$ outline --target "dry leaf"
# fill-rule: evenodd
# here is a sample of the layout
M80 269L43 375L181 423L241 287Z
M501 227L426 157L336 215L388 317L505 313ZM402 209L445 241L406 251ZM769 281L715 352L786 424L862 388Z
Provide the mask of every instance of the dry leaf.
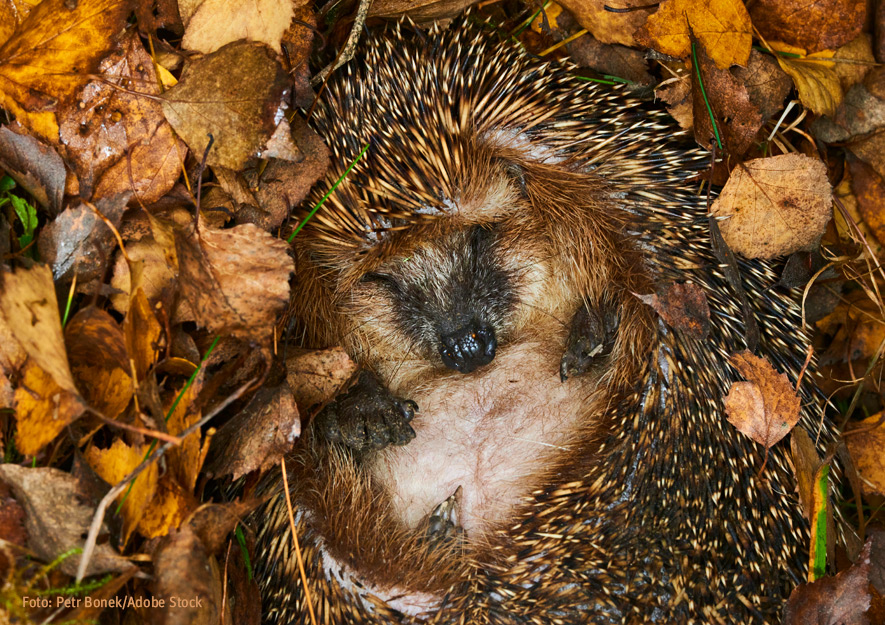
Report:
M421 23L454 18L470 5L474 4L475 0L374 0L370 6L369 17L375 16L392 18L405 16L417 23Z
M301 424L297 407L287 382L277 387L262 387L243 410L224 425L215 437L214 458L208 470L216 477L230 474L234 480L255 470L263 472L275 465L291 450L301 431Z
M286 361L287 379L297 403L305 412L313 407L330 401L353 375L357 366L341 347L322 350L293 350Z
M87 448L84 454L85 459L97 474L108 484L115 485L135 469L146 457L150 448L149 444L130 446L118 437L109 449L99 449L93 445ZM135 478L131 488L125 490L117 498L118 502L123 501L121 513L123 517L123 542L125 543L144 515L156 492L158 479L158 463L152 463Z
M17 31L0 48L0 106L11 112L19 123L51 142L58 143L58 126L54 111L59 103L69 100L96 69L98 61L107 51L111 37L122 29L131 8L129 0L80 0L72 4L67 0L45 0L33 9Z
M846 570L833 577L824 577L812 583L799 585L792 592L784 608L783 625L870 625L865 613L870 605L869 578L871 541L867 541L856 563Z
M823 61L806 58L784 58L778 55L777 60L782 69L791 76L799 94L800 101L814 113L832 116L843 99L843 94L839 78L834 69L828 66Z
M194 310L198 323L212 332L260 341L268 340L277 317L288 303L289 291L289 275L295 266L288 254L288 244L249 223L226 230L214 230L204 227L176 230L176 246L179 262L182 293Z
M64 164L61 158L56 152L32 137L15 133L5 127L0 127L0 166L19 184L32 195L43 206L49 209L50 215L55 216L61 209L66 176Z
M102 61L99 70L102 78L86 84L76 100L59 107L60 137L66 148L68 158L75 166L79 180L79 195L85 199L107 197L129 190L145 204L154 202L167 193L181 174L186 151L183 142L175 137L156 98L160 92L151 58L145 51L135 30L131 30L122 37L112 53Z
M147 538L155 538L167 535L171 531L177 529L187 517L197 506L197 502L191 494L176 482L170 474L166 474L159 481L156 492L145 512L138 524L138 533Z
M154 597L165 599L165 606L157 610L157 621L166 625L211 625L219 622L220 601L216 603L215 598L220 598L220 580L217 567L213 567L205 548L189 526L185 523L178 532L172 532L161 540L153 556L155 581ZM170 598L186 599L190 601L179 605Z
M814 506L814 492L815 476L821 464L818 454L808 434L800 427L793 430L791 436L791 450L793 466L797 480L797 486L800 501L805 518L811 523L813 518Z
M863 33L854 39L836 50L833 58L844 62L836 62L834 68L844 91L848 91L854 85L862 81L875 65L875 61L872 50L872 37L867 33Z
M187 17L182 16L186 23L186 29L181 44L184 49L209 54L229 43L239 40L246 40L265 43L279 54L281 51L280 42L294 15L296 2L292 0L203 0L193 8L193 13ZM300 0L299 4L304 4L304 0Z
M15 442L19 451L26 456L33 456L63 431L68 425L81 416L87 406L76 392L60 387L53 377L31 359L26 367L19 385L15 392L15 405L17 426Z
M131 296L129 308L123 325L123 329L127 352L131 359L137 382L141 382L158 359L161 347L162 327L156 317L142 289L137 287Z
M861 32L866 14L866 0L815 0L811 3L806 0L758 0L752 4L750 13L754 25L766 39L782 41L788 44L805 49L810 53L839 47L854 39Z
M653 308L661 317L667 325L689 337L700 340L706 338L710 331L710 313L705 291L694 283L661 285L656 294L648 295L638 295L639 299Z
M54 280L69 281L76 275L81 282L101 277L110 260L110 255L116 240L113 233L103 220L96 214L96 210L118 228L130 196L127 193L97 201L93 207L81 204L74 208L67 208L53 221L43 228L39 234L37 243L41 258L51 265Z
M559 3L571 13L582 27L590 31L595 39L603 43L616 44L633 47L637 45L634 35L637 29L643 25L650 14L649 3L644 0L619 0L616 8L623 9L639 7L643 9L626 12L613 12L605 9L606 5L611 6L611 0L560 0Z
M636 39L643 44L669 56L680 58L688 57L691 52L690 30L703 43L710 57L720 69L726 69L733 65L746 65L751 50L752 38L752 27L749 15L741 0L664 0L658 9L636 33Z
M192 514L187 523L200 539L201 542L210 554L218 554L227 544L227 537L248 513L263 503L263 499L249 499L242 501L235 501L224 504L204 504Z
M732 356L729 361L748 382L734 382L724 401L728 420L740 431L756 442L768 448L780 441L797 424L800 414L800 400L785 374L779 374L768 361L745 351Z
M751 160L734 169L727 183L711 208L711 214L716 217L730 217L718 223L723 236L732 250L750 258L771 258L811 247L819 240L832 215L832 192L826 173L826 166L818 160L799 154L785 154L773 157Z
M693 112L695 139L701 146L709 147L714 140L715 135L709 112L708 106L712 108L713 115L725 149L731 156L740 157L751 147L763 122L760 112L751 101L746 87L733 76L727 69L719 69L707 54L704 44L699 41L696 48L697 70L691 73L692 79ZM703 80L703 91L698 81L698 72Z
M187 65L178 84L163 94L163 111L175 130L196 154L202 155L205 151L210 133L215 139L208 158L208 163L238 170L267 142L277 127L283 110L282 98L288 82L286 75L275 59L271 50L262 44L241 42L234 42Z
M851 176L851 186L857 200L857 206L865 224L870 228L880 243L885 244L885 183L880 175L868 164L855 157L849 153L846 160Z
M666 102L668 111L684 130L691 130L694 125L692 95L692 78L689 72L684 71L682 75L668 80L655 90L655 96Z
M181 444L169 450L167 454L170 471L178 483L188 491L193 491L198 475L206 456L210 439L208 434L201 447L201 431L193 432L186 437ZM204 369L201 369L188 388L183 393L176 393L165 411L169 415L166 426L170 434L177 436L200 420L201 413L194 403L202 389ZM168 411L171 406L171 402L177 400L177 404L170 415Z
M776 61L772 57L753 50L746 68L740 67L731 68L732 74L745 85L751 102L759 108L762 117L763 123L768 120L776 113L782 110L784 101L792 89L792 79L782 71Z
M843 437L857 469L862 478L862 484L865 493L872 493L885 494L885 466L882 461L885 456L885 423L874 428L884 414L878 413L860 422L856 427L866 430L863 434L853 434L849 432Z
M83 538L91 524L94 513L93 508L83 504L77 480L69 474L53 468L27 468L11 464L0 464L0 479L10 485L15 493L16 498L26 511L26 527L29 538L29 548L35 552L40 559L49 562L71 549L83 546ZM125 571L132 568L132 564L115 553L109 545L100 542L93 553L86 570L87 577L103 573ZM74 576L80 560L78 556L65 558L58 568L68 575Z

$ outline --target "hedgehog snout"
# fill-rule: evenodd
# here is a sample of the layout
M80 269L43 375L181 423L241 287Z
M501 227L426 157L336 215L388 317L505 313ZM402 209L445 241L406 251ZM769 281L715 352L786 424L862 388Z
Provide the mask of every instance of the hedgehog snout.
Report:
M480 367L487 365L494 359L497 346L497 342L494 328L488 324L479 322L474 319L455 331L440 337L439 352L445 366L463 373L469 373Z

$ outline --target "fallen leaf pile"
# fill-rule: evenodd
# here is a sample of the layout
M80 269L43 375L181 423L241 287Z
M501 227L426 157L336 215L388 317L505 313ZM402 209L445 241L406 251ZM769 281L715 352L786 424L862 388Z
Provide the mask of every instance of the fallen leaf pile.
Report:
M305 0L0 0L0 563L0 582L14 594L28 588L69 588L75 596L150 602L161 596L202 597L183 612L127 608L125 622L258 623L261 605L249 560L250 538L237 525L256 506L259 477L277 466L302 433L302 418L313 413L349 379L355 366L341 349L303 351L287 340L286 312L294 263L285 237L294 230L292 214L329 167L330 152L308 122L319 85L310 82L345 46L359 2L318 8ZM558 4L506 0L477 6L476 15L545 60L569 55L589 79L625 83L656 96L700 146L711 151L711 169L697 185L711 195L711 222L745 271L750 258L786 258L779 288L805 288L806 321L832 340L819 359L835 380L867 379L864 410L882 411L868 400L876 391L885 343L884 307L878 297L885 218L885 7L863 0L662 0L563 0ZM801 399L776 366L745 352L733 358L738 380L723 401L730 421L767 451L795 426ZM870 550L855 567L831 580L796 591L808 605L791 604L793 623L858 618ZM664 324L690 340L704 341L712 322L704 291L694 284L666 284L636 295L652 306ZM882 502L882 420L876 416L854 426L870 433L847 436L859 496ZM418 23L454 17L476 0L375 0L355 32L404 15ZM55 612L17 599L12 616L22 622L80 622L97 619L101 610L80 604ZM813 518L812 483L825 465L810 442L792 441L805 504ZM239 499L227 500L231 480L240 481Z

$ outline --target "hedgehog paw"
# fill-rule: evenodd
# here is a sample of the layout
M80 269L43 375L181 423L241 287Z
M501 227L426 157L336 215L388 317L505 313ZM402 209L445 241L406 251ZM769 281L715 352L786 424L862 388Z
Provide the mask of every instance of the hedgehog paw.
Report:
M459 520L459 513L462 488L460 485L453 494L433 509L427 520L425 539L432 550L443 546L463 539L464 533Z
M378 450L390 445L405 445L416 437L410 423L418 409L416 402L395 397L371 371L363 370L350 388L340 394L317 415L316 422L317 426L326 439L333 442L339 442L356 451Z
M619 324L619 317L615 307L600 308L582 305L573 318L570 333L566 343L566 348L560 363L560 378L563 383L571 376L580 375L588 371L613 349Z

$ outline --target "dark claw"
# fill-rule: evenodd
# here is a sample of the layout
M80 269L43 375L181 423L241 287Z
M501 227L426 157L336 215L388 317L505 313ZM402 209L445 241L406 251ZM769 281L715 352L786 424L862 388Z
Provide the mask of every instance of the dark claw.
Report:
M460 524L459 518L460 514L460 501L463 487L459 486L453 494L444 501L435 507L428 517L426 534L426 538L433 549L449 542L454 539L459 539L463 537L463 529Z
M473 321L462 328L445 336L441 336L439 350L444 365L449 368L464 373L469 373L491 362L494 358L497 345L495 331L491 326Z
M317 415L316 426L326 439L333 442L340 442L357 451L383 448L389 445L405 445L416 437L414 430L409 424L418 410L416 402L393 396L370 371L363 370L353 385L334 399Z
M611 306L604 310L582 305L575 315L560 366L560 378L563 383L571 376L586 373L613 349L617 334L619 319L616 308Z

